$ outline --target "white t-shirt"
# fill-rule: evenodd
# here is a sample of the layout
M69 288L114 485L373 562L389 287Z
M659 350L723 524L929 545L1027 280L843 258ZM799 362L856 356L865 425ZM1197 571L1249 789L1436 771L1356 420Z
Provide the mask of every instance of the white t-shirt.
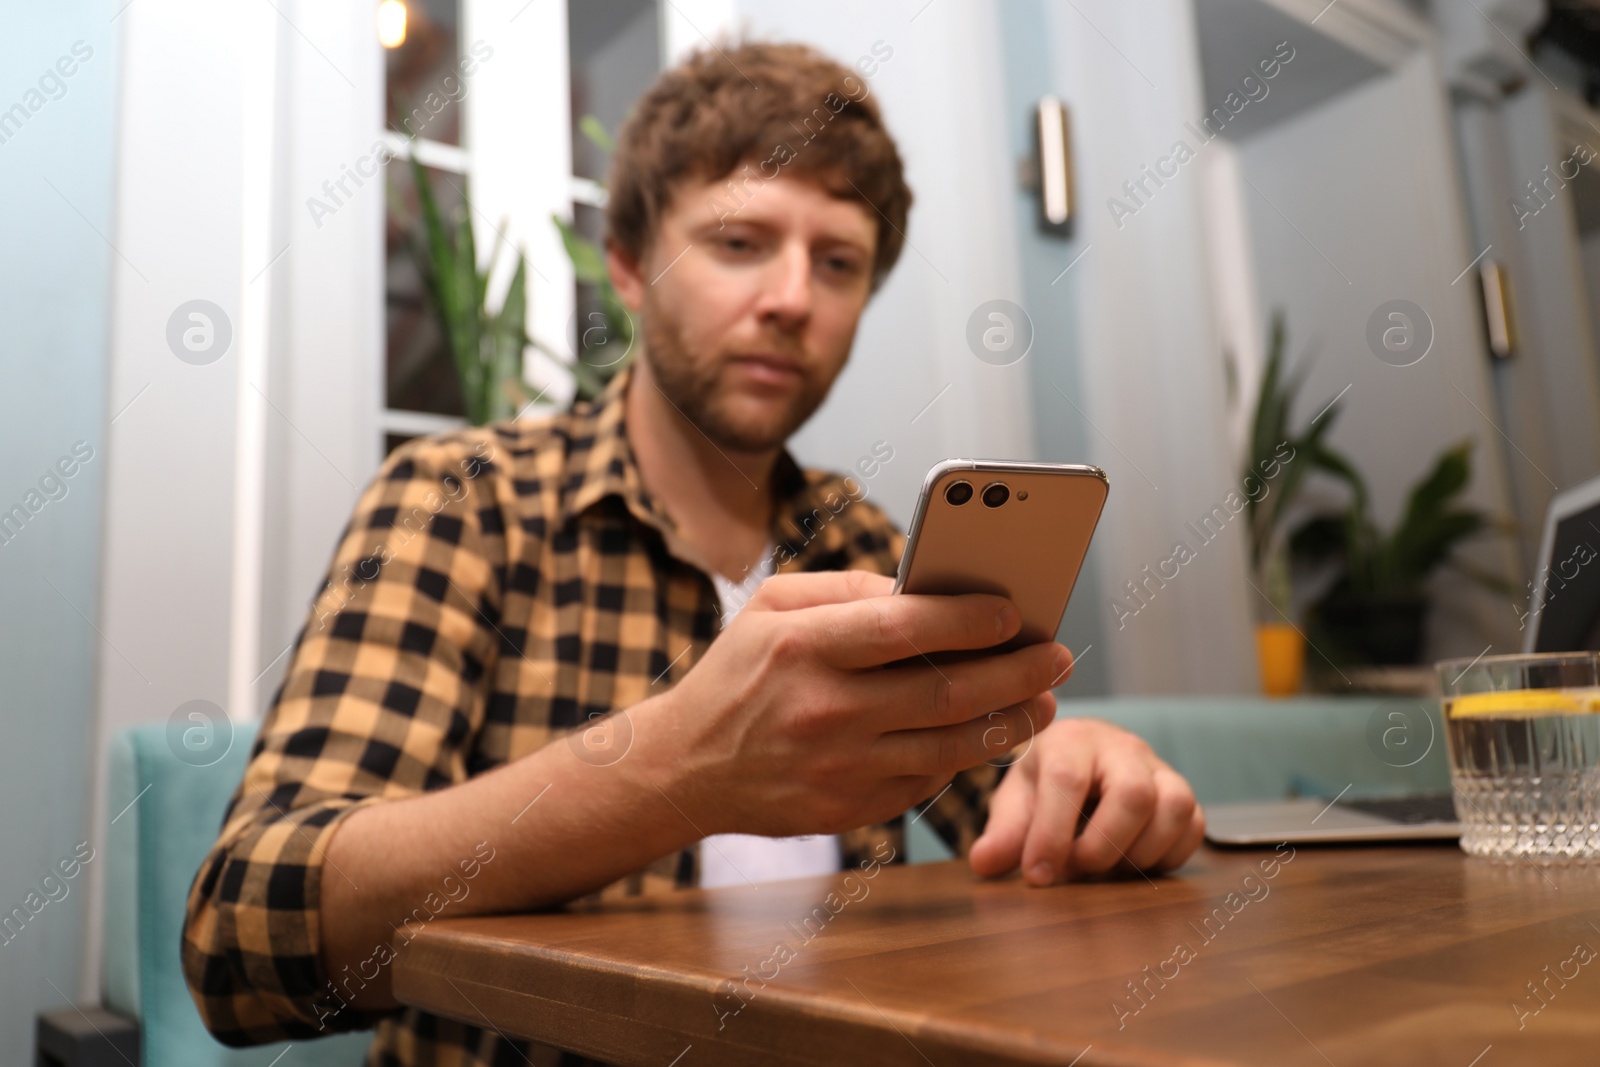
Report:
M837 837L833 835L814 835L786 838L775 838L744 834L715 834L703 840L700 853L700 886L705 888L755 883L837 872L842 862ZM716 573L711 573L722 607L722 625L726 627L763 581L773 573L775 550L770 544L761 561L742 582L736 583Z

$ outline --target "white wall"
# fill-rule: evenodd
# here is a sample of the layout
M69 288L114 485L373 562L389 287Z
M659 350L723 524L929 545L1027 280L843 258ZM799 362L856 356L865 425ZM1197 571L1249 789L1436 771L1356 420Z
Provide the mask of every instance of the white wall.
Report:
M8 917L29 898L56 895L18 933L14 920L0 947L0 1044L10 1062L31 1063L35 1012L61 1010L82 992L89 873L104 862L104 836L95 832L86 781L91 774L96 663L107 647L92 627L102 590L98 563L103 493L109 457L107 424L114 415L104 376L108 297L113 277L137 277L105 239L112 233L116 79L120 61L111 0L71 5L10 5L0 40L0 112L22 102L26 118L18 127L14 112L0 131L0 192L7 206L0 224L0 452L0 519L20 505L29 518L0 534L0 718L8 734L0 755L0 874L0 914ZM79 842L90 842L96 856L76 879L61 881L58 862L72 857Z
M1537 397L1549 421L1562 429L1553 442L1553 469L1547 472L1564 490L1600 473L1600 356L1586 308L1587 302L1571 188L1543 192L1552 201L1535 215L1523 219L1514 233L1523 250L1523 269L1515 281L1520 319L1530 325L1529 355L1542 364L1542 387ZM1543 182L1549 172L1558 174L1579 143L1600 150L1600 134L1594 130L1595 113L1575 100L1564 108L1553 88L1541 80L1531 80L1526 88L1501 106L1512 195L1528 196L1526 182ZM1517 219L1507 202L1497 207L1507 220Z
M1185 528L1238 489L1237 458L1227 439L1221 342L1210 285L1204 185L1195 160L1132 218L1114 219L1107 202L1184 136L1184 123L1202 113L1195 28L1188 0L1133 5L1111 0L1071 4L1051 4L1046 28L1074 118L1084 258L1059 284L1076 292L1085 393L1076 410L1062 403L1059 417L1089 422L1095 461L1109 470L1113 488L1098 537L1113 690L1120 693L1243 692L1257 689L1242 523L1235 522L1206 545ZM1180 539L1197 554L1131 618L1112 609L1110 597L1134 605L1124 586L1169 557Z
M1066 279L1088 253L1082 236L1040 230L1038 194L1016 183L1009 193L1016 228L1020 270L1027 299L1021 302L1034 329L1034 346L1027 356L1036 447L1041 461L1085 463L1102 451L1094 432L1063 398L1063 394L1084 404L1084 349L1080 342L1078 292ZM1049 0L1011 0L999 8L1005 52L1006 108L998 123L1009 132L1010 155L1016 160L1031 157L1035 151L1034 113L1042 96L1066 96L1048 34L1041 33ZM1057 692L1063 700L1106 695L1110 691L1111 673L1106 640L1109 618L1101 582L1107 541L1099 536L1093 540L1057 637L1076 653L1074 674Z
M1600 182L1574 153L1578 145L1597 146L1597 113L1582 102L1585 74L1575 61L1550 45L1531 53L1517 44L1545 17L1547 5L1534 0L1488 0L1483 5L1451 0L1435 5L1446 72L1454 89L1453 105L1462 176L1474 246L1487 251L1511 289L1518 337L1515 357L1494 362L1492 372L1504 433L1501 446L1519 530L1520 583L1534 572L1543 518L1553 495L1600 473L1600 362L1592 313L1597 305L1586 282L1574 210L1576 188L1565 181L1575 176L1592 188ZM1526 590L1519 590L1519 610L1526 608Z
M1600 333L1600 231L1592 231L1580 238L1580 257L1583 265L1582 282L1588 305L1587 309L1592 333Z
M96 768L104 768L109 739L125 725L164 721L181 703L199 698L227 707L230 654L235 441L241 334L262 324L246 322L242 306L250 276L243 263L246 138L267 135L243 122L250 51L262 47L257 24L238 9L182 0L132 4L119 16L125 55L118 100L119 142L115 223L110 239L136 269L114 275L108 393L113 410L129 404L109 431L101 629L109 647L101 652ZM168 320L180 305L199 298L216 303L232 325L230 350L208 366L185 363L167 345ZM91 968L94 975L100 916L98 905L91 911ZM103 775L96 773L95 815L104 823Z
M1467 235L1445 100L1432 51L1422 48L1390 75L1374 79L1316 109L1250 138L1240 149L1242 173L1259 191L1246 194L1262 306L1285 308L1295 354L1309 348L1316 360L1303 392L1312 411L1347 388L1330 441L1352 458L1370 484L1375 518L1386 529L1395 521L1409 491L1446 447L1470 436L1478 441L1467 500L1499 517L1512 511L1472 274L1452 284L1478 253ZM1475 591L1458 577L1440 577L1430 633L1433 655L1476 655L1492 642L1500 652L1515 649L1515 617L1508 601ZM1427 312L1436 330L1432 350L1415 365L1400 368L1378 360L1365 339L1368 319L1381 304L1394 299L1412 300ZM1469 549L1468 557L1503 574L1516 574L1510 544L1486 538Z
M382 457L376 415L382 405L384 172L366 180L330 215L308 209L310 197L329 204L323 182L337 181L371 153L382 126L382 54L375 41L370 13L356 5L301 3L285 9L316 47L294 34L280 48L278 88L280 103L276 235L273 249L287 249L268 272L277 296L273 329L267 430L262 613L255 662L245 715L252 718L264 709L289 662L285 651L306 618L307 609L356 498Z
M1528 314L1524 301L1518 320L1521 349L1518 358L1492 365L1500 426L1506 436L1496 444L1507 461L1509 490L1514 512L1523 525L1517 539L1523 572L1531 576L1540 542L1540 523L1564 473L1558 461L1565 439L1571 440L1580 454L1595 431L1580 420L1568 437L1546 414L1546 363L1543 324ZM1511 160L1503 108L1474 100L1463 100L1456 105L1455 124L1462 164L1463 186L1472 221L1473 243L1480 249L1492 246L1491 255L1511 279L1520 297L1524 279L1529 278L1528 259L1537 253L1538 233L1532 244L1522 239L1508 206L1517 166ZM1554 210L1545 221L1551 223L1545 241L1562 239ZM1461 285L1475 281L1469 276Z
M125 60L120 87L116 222L110 238L136 268L117 274L111 299L109 406L123 411L109 432L101 654L94 783L100 790L110 737L132 725L163 722L186 700L208 699L238 722L257 717L284 666L280 655L300 623L354 498L377 464L377 361L381 356L381 179L367 182L318 225L304 202L370 152L379 126L378 55L368 10L310 3L215 8L180 0L141 0L120 14ZM218 304L233 336L227 351L203 366L181 360L168 345L168 319L181 304L198 298ZM93 992L99 956L100 884L96 882L85 992Z

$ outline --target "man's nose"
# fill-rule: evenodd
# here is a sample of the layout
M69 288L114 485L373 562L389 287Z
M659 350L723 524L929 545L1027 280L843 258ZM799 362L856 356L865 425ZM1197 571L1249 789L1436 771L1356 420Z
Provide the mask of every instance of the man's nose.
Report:
M787 328L792 328L802 323L809 317L813 300L811 259L809 249L797 242L786 242L778 254L770 262L765 276L758 314L763 319Z

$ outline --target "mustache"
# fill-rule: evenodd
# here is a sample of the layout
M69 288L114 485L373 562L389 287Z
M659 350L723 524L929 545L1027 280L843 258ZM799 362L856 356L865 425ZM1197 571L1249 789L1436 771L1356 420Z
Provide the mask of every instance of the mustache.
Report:
M769 355L792 361L803 366L810 366L813 362L803 344L794 341L771 338L729 346L724 353L724 358L729 359L753 355Z

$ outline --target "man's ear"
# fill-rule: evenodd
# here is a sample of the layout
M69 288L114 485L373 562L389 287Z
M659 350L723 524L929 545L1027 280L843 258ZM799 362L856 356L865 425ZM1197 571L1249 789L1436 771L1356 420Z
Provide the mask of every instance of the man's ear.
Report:
M624 305L636 315L642 309L643 297L646 283L642 273L642 265L638 260L624 250L613 239L606 242L606 264L612 283Z

